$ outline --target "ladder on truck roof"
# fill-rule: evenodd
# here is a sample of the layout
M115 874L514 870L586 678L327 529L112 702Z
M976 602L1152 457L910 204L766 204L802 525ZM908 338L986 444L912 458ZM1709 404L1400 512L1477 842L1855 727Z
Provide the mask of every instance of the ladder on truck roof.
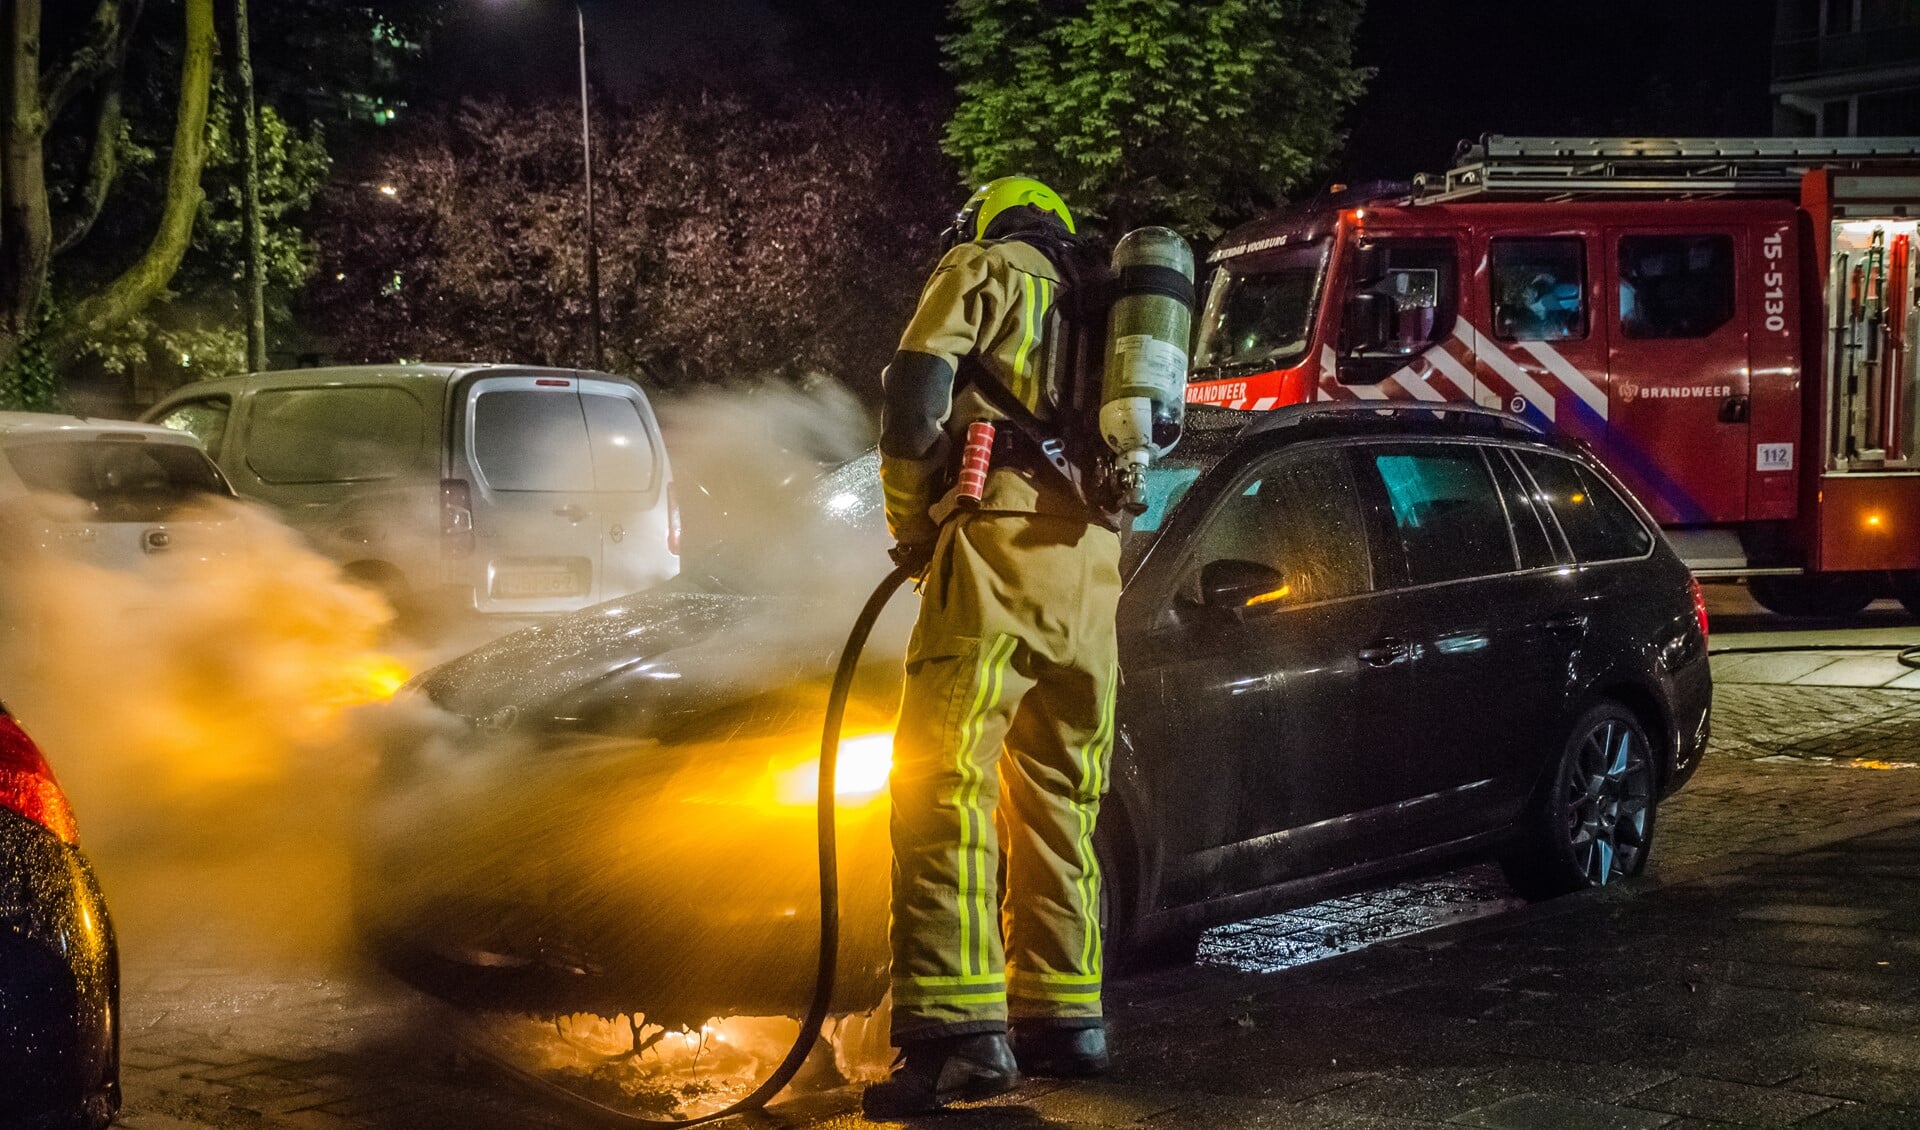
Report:
M1920 168L1920 137L1844 138L1562 138L1486 136L1476 143L1463 143L1452 167L1438 178L1428 174L1416 179L1415 204L1455 202L1478 198L1507 198L1554 201L1587 197L1656 195L1666 198L1697 199L1736 196L1797 196L1804 172L1822 168L1852 170L1870 167Z

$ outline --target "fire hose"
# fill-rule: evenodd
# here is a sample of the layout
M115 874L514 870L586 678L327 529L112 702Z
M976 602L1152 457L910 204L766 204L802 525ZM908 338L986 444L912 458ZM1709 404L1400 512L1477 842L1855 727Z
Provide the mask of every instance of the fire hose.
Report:
M813 1051L831 1006L837 971L839 928L835 784L842 725L859 661L881 612L918 567L899 564L877 585L855 620L839 658L829 692L821 739L816 807L820 914L818 955L812 995L793 1043L775 1070L746 1096L719 1110L683 1120L651 1118L598 1101L552 1081L471 1040L468 1049L524 1085L563 1106L604 1125L635 1127L688 1127L715 1122L764 1108L795 1076Z

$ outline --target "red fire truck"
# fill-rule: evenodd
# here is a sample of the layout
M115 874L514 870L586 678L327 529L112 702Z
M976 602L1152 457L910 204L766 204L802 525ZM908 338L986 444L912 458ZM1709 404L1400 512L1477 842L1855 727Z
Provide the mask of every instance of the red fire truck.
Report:
M1215 247L1187 400L1256 411L1314 399L1472 401L1524 414L1586 442L1642 497L1701 578L1746 578L1760 603L1788 615L1844 615L1891 591L1920 614L1920 317L1914 275L1920 251L1920 139L1557 139L1490 136L1468 148L1443 176L1350 190L1239 227Z

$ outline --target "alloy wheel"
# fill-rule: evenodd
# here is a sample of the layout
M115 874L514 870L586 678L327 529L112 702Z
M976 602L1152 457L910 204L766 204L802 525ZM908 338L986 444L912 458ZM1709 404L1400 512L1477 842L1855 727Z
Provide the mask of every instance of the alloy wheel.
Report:
M1603 885L1636 872L1648 847L1652 803L1652 777L1649 751L1633 727L1609 717L1600 721L1581 742L1564 778L1566 830L1575 865L1583 870L1589 885Z

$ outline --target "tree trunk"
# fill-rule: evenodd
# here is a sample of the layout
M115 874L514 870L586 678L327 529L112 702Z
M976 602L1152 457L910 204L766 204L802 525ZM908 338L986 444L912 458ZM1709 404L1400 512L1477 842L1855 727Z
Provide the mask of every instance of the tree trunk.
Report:
M267 369L267 347L264 302L264 261L258 142L259 115L255 98L254 75L251 57L248 0L234 0L235 18L236 67L239 79L244 169L243 222L246 250L245 282L248 329L247 334L247 366L249 371L258 372Z
M164 292L186 253L204 196L201 177L206 155L206 124L215 46L213 0L186 0L181 84L165 202L157 232L141 258L107 286L80 302L49 330L45 342L49 359L56 369L64 368L90 341L119 326Z
M41 0L12 0L8 7L8 66L4 96L4 121L0 123L0 367L9 362L33 328L53 244L42 143L48 124L41 104L40 63Z

